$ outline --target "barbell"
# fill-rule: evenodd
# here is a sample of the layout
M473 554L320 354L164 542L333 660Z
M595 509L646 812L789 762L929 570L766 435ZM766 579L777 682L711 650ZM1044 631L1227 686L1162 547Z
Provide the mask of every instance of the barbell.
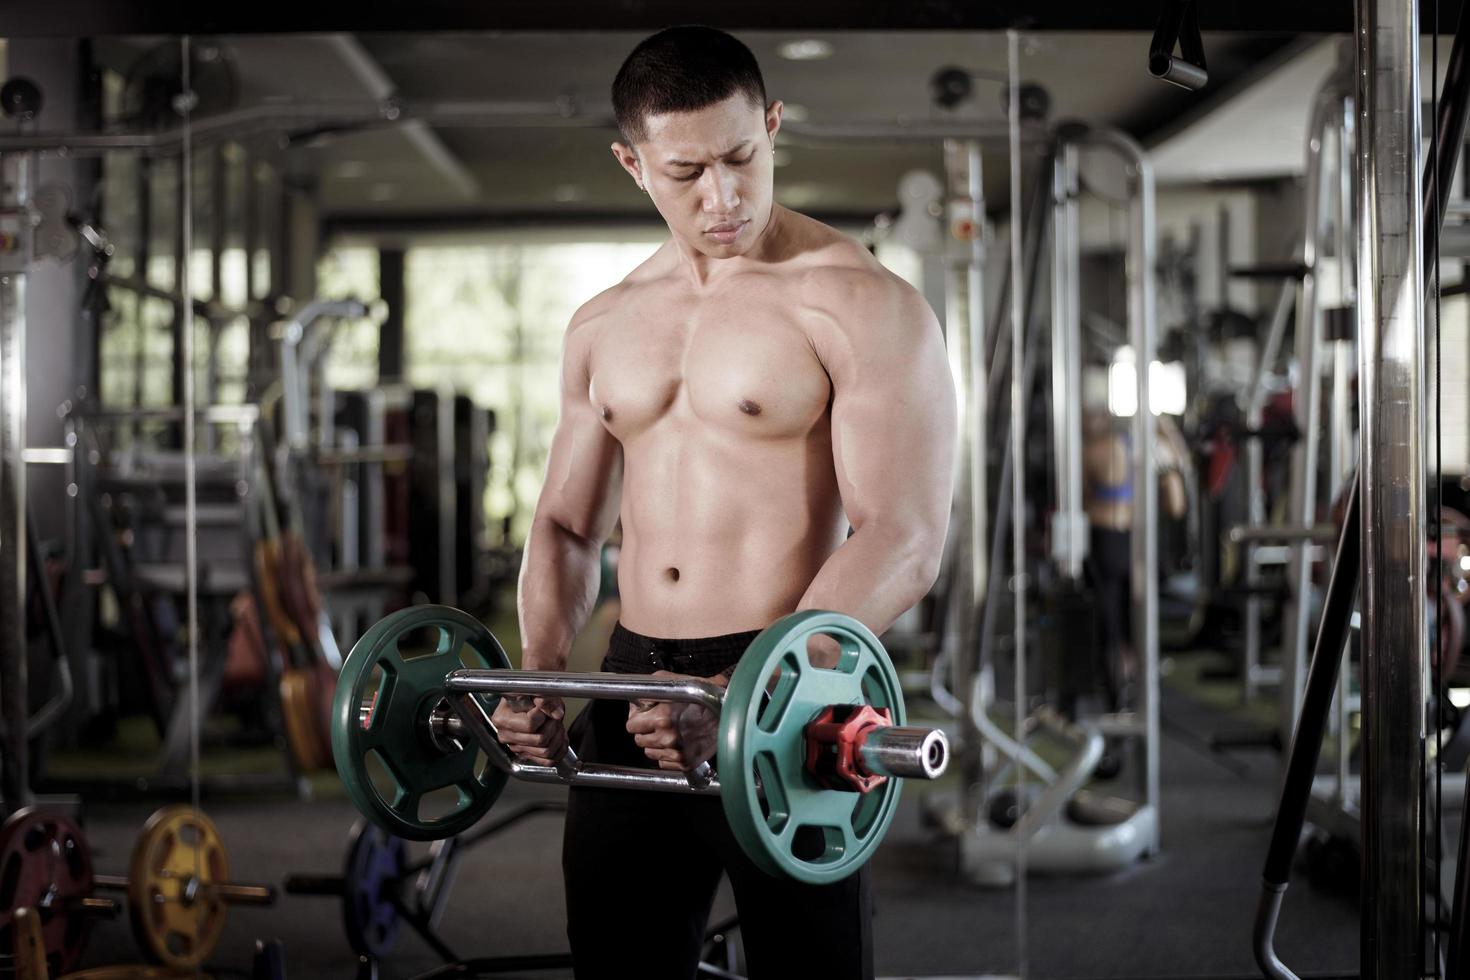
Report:
M469 615L452 607L427 605L397 611L367 630L344 662L333 703L332 743L335 762L353 802L366 817L391 834L414 840L434 840L460 833L484 816L512 776L523 781L718 796L736 840L759 868L814 884L846 878L870 858L893 820L904 778L937 779L947 764L948 743L941 729L908 726L897 673L879 640L862 623L841 614L808 610L786 616L759 634L741 658L727 687L699 679L604 673L514 670L494 634ZM500 696L582 698L700 703L720 716L716 765L680 772L585 763L570 749L555 767L531 764L515 757L497 736L491 717ZM834 667L815 666L808 654L807 642L821 635L835 640L841 652ZM432 811L453 796L447 812Z
M37 919L48 973L59 974L72 970L81 957L93 920L117 914L119 903L96 895L98 888L125 891L133 934L147 959L173 971L196 969L210 956L222 933L228 904L270 905L275 891L268 886L231 882L225 848L211 819L188 805L163 806L151 816L136 839L127 877L94 874L91 848L78 823L66 814L34 807L20 808L0 826L0 952L14 953L21 937L16 918L27 908Z

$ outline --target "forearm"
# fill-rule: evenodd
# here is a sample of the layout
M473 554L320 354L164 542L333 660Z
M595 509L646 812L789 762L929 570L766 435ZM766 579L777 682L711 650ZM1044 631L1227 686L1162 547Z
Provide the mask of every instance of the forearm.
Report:
M919 602L928 592L937 577L945 531L943 527L924 530L871 523L855 531L827 560L799 602L798 609L825 609L843 613L859 620L880 636L900 615Z
M565 668L573 640L589 617L596 600L600 571L600 542L576 534L551 518L536 517L526 543L518 589L518 609L522 643L522 665L523 669L560 670Z

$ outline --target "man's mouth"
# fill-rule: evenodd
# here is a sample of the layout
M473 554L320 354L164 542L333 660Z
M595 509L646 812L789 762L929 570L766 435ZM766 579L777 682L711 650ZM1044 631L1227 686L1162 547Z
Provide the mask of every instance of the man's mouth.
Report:
M734 241L748 223L748 221L722 223L706 229L705 233L722 244L728 244Z

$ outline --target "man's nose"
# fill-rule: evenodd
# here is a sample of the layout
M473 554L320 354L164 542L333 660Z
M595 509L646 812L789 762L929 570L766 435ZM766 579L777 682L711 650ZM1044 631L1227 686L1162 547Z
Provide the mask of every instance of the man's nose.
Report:
M705 173L706 186L704 198L704 210L709 213L723 215L731 213L740 203L736 175L727 168L709 168Z

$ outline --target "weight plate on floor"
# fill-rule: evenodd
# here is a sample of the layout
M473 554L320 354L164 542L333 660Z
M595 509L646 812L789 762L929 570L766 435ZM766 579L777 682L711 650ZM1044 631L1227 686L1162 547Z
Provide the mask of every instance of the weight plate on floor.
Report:
M508 775L489 765L478 766L479 748L470 738L448 753L430 738L429 716L446 695L444 677L460 667L509 669L510 663L499 643L485 626L465 613L447 606L427 605L400 610L376 624L355 644L340 673L333 705L332 746L337 769L355 806L370 820L389 833L412 840L442 839L466 830L489 810L505 785ZM431 812L447 803L446 793L455 797L447 812ZM492 711L496 698L483 699Z
M155 812L146 822L134 846L129 867L127 898L133 936L148 959L174 969L193 969L206 960L221 937L227 907L211 886L229 880L228 858L215 826L207 816L187 805L169 805Z
M751 859L766 872L816 884L838 881L857 870L872 854L886 832L896 809L903 780L890 778L867 794L824 789L806 769L805 726L828 705L864 703L891 710L894 725L906 724L898 675L877 637L851 617L829 612L805 611L782 618L759 635L745 653L729 684L721 715L718 760L722 803L733 833ZM820 634L836 640L842 649L838 663L831 669L811 665L807 642Z
M25 806L0 825L0 952L13 952L15 940L14 915L19 908L34 908L40 923L48 969L53 976L72 969L83 952L90 924L79 904L93 893L93 867L91 851L78 824L67 815Z
M313 689L315 685L311 669L302 667L290 667L282 673L279 683L279 694L287 743L295 763L302 772L313 772L330 767L330 761L323 758L318 726L319 699Z
M406 842L361 819L352 828L343 874L343 906L344 924L349 942L355 952L375 958L383 958L395 944L400 924L400 915L395 901L408 858Z

